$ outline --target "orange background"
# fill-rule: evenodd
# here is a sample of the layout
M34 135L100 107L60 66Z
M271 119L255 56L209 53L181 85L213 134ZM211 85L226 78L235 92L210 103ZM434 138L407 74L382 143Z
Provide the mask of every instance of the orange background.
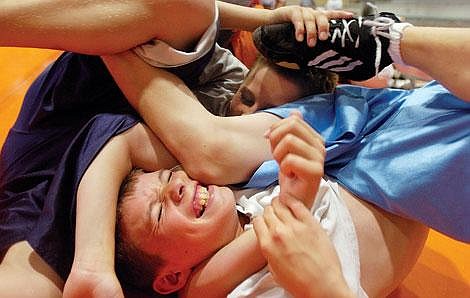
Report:
M435 231L431 231L423 252L413 270L404 282L390 297L396 298L401 297L470 297L470 245L455 241ZM0 144L3 144L9 129L15 120L27 88L42 69L59 55L58 51L21 48L0 48Z

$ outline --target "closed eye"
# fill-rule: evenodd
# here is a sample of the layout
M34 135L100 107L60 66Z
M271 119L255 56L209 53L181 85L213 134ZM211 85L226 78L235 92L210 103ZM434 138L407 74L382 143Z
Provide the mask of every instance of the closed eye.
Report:
M151 235L155 235L154 236L158 234L158 230L160 226L160 221L162 214L163 204L157 200L153 200L150 204L148 210L148 222L150 226L151 231ZM155 208L160 208L156 211Z
M167 183L169 183L174 172L173 171L169 171L171 172L169 173Z
M160 203L160 207L159 209L157 218L157 222L160 223L160 220L162 216L163 210L163 201L161 205Z
M249 107L253 106L255 103L255 98L253 94L249 89L245 88L244 87L241 91L240 101L245 105Z

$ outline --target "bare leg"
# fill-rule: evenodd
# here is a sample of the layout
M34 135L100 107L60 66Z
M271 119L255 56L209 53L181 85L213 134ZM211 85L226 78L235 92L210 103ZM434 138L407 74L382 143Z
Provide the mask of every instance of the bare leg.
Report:
M401 54L404 61L408 64L416 67L424 71L442 84L454 94L464 100L470 101L470 89L468 85L470 81L470 28L442 28L420 27L409 27L404 30L403 38L401 41Z
M0 297L62 297L63 282L59 276L41 258L31 247L26 241L22 241L13 245L3 253L0 265L0 288L1 290Z
M72 0L27 0L23 1L0 1L0 46L6 46L52 48L92 54L114 53L126 50L153 38L157 38L165 41L176 48L183 49L195 41L213 21L215 6L215 0L124 0L120 1L110 0L82 1Z

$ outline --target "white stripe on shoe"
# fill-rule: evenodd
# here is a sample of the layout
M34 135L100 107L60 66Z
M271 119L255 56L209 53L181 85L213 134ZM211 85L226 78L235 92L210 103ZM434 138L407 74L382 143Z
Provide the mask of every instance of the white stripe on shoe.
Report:
M363 62L358 60L352 62L348 65L343 67L338 67L329 69L330 71L337 72L344 72L353 70L354 68L363 64Z
M342 65L346 63L347 62L352 60L353 59L345 56L342 56L338 58L340 59L330 61L322 65L316 66L325 69L329 69L330 67Z
M352 61L351 62L352 58L345 56L340 56L339 55L339 53L333 50L328 50L309 62L308 61L308 66L312 66L323 69L327 69L332 71L341 72L350 71L356 67L361 65L364 63L359 60ZM335 56L339 57L331 60L323 64L323 62ZM347 63L346 65L343 64ZM337 66L339 67L332 67ZM345 66L339 66L343 65Z
M315 66L327 59L339 54L337 52L333 50L329 50L325 52L318 56L314 59L308 62L308 66Z

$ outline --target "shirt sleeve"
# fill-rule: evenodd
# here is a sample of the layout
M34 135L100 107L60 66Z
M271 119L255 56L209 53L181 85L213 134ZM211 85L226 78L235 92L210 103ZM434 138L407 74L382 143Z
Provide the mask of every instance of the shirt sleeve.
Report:
M228 50L216 45L213 57L199 78L199 83L197 87L192 90L195 95L204 106L208 110L212 113L219 116L226 116L231 99L242 83L248 71L247 67L241 62Z

